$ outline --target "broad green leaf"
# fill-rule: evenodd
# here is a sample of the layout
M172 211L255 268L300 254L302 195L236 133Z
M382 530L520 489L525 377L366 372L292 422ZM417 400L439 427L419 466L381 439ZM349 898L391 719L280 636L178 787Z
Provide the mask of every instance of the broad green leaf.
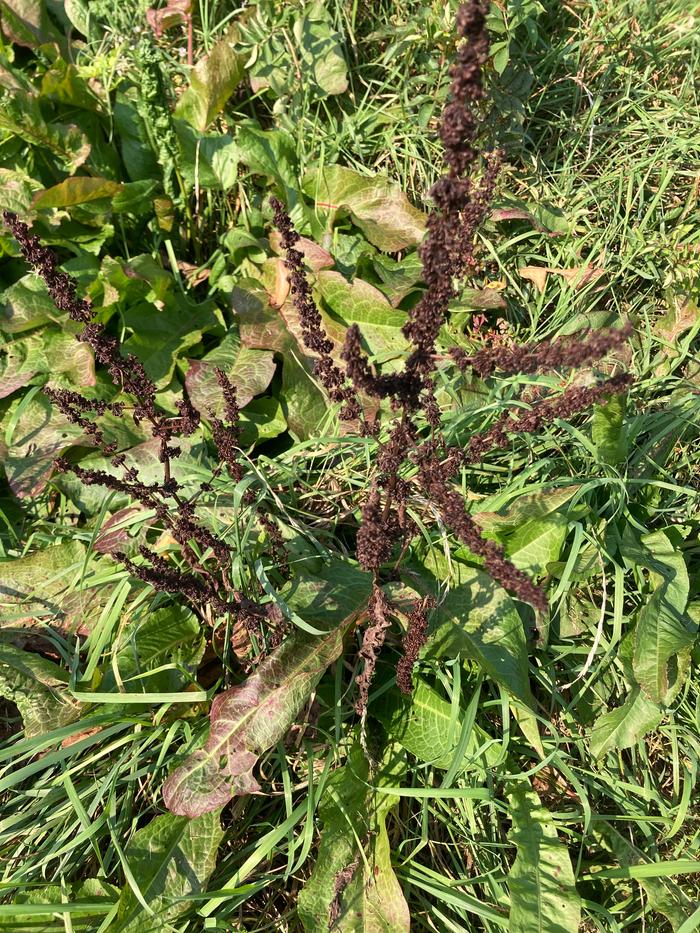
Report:
M172 475L179 483L184 495L193 493L211 466L200 444L190 438L180 438L177 443L183 452L171 462ZM86 485L73 474L67 473L54 477L53 484L69 497L82 512L89 516L98 513L105 501L105 488L95 485ZM149 440L123 451L125 458L125 467L137 469L141 482L150 483L163 482L163 465L159 458L159 440ZM123 472L111 464L111 457L97 455L81 459L81 466L105 472L119 477ZM129 497L120 493L112 493L109 508L113 511L130 504ZM105 436L109 441L111 434L106 431Z
M441 769L449 769L453 764L461 733L463 714L462 709L453 723L451 704L421 678L415 678L413 694L406 698L397 690L390 691L372 707L372 711L383 723L389 735L409 752L420 760ZM475 723L467 741L460 770L469 768L479 748L489 742L491 738ZM490 767L501 752L492 744L483 754L483 762Z
M384 177L362 175L349 168L332 164L321 169L310 169L303 178L303 192L314 199L317 212L326 215L327 226L330 230L342 212L349 212L354 223L362 230L369 241L385 252L396 252L418 243L422 240L426 229L426 215L412 206L401 189Z
M626 394L618 394L610 397L605 404L595 406L592 423L592 437L599 462L614 465L621 463L625 460L628 450L628 444L625 430L624 419L626 408Z
M678 663L677 655L688 650L695 640L698 626L686 614L689 592L689 579L682 551L674 545L671 536L664 531L655 531L637 540L629 525L625 529L622 545L624 560L629 564L647 569L653 592L639 613L636 631L633 664L634 675L644 694L653 702L661 704L669 703L682 683L686 672L686 667Z
M238 127L236 135L236 145L239 159L252 173L264 175L277 180L288 189L297 187L297 161L296 149L293 138L282 129L261 130L256 124L243 124Z
M535 520L544 518L559 509L570 500L581 486L572 484L564 487L555 487L532 493L526 493L508 501L508 505L503 504L503 494L497 494L481 501L479 505L479 511L471 515L483 530L490 531L504 529L505 531Z
M30 738L79 720L85 705L73 699L68 690L68 674L55 664L37 654L26 651L0 641L0 694L16 704L22 716L26 736Z
M150 613L137 622L131 622L122 629L112 649L114 660L106 672L99 686L101 692L116 690L132 693L177 692L189 681L181 668L193 669L201 658L204 650L204 642L199 621L191 610L181 605L173 605ZM116 680L115 667L118 672L121 685ZM163 670L159 668L169 665L171 669Z
M124 189L124 185L109 179L86 176L72 176L57 185L39 192L34 196L33 207L43 209L67 207L105 198L111 198Z
M231 297L233 307L238 316L242 346L250 348L269 350L279 353L283 357L281 402L290 433L299 440L311 437L322 420L327 414L328 406L325 398L312 376L313 361L288 329L280 312L269 307L265 292L261 289L254 291L235 288Z
M92 149L87 138L78 127L72 124L48 123L44 120L37 98L16 89L10 97L6 94L0 98L0 129L16 136L54 156L66 171L73 172L86 161Z
M524 626L514 603L505 590L486 573L455 560L449 591L434 611L430 624L428 639L421 654L428 658L443 658L468 657L478 662L484 671L507 690L514 702L514 712L521 728L536 751L540 752L542 747L533 713L535 706L529 683L528 649Z
M581 906L568 849L559 839L552 816L542 805L538 795L523 783L508 795L511 808L512 826L508 840L517 846L517 855L507 879L510 898L509 933L578 933L581 919Z
M0 398L10 395L18 388L28 384L35 376L44 375L43 383L49 374L53 383L68 382L80 387L94 386L95 382L94 358L90 349L85 344L78 342L71 333L53 328L46 328L41 331L17 338L4 345L0 344Z
M194 406L202 413L213 411L218 417L222 417L223 403L222 392L216 378L215 369L219 368L224 371L235 388L239 407L243 408L256 396L264 392L269 385L275 372L276 365L271 351L250 349L241 345L237 332L233 330L226 335L217 347L204 356L201 360L191 360L185 380L187 392Z
M221 189L226 191L235 186L238 179L238 148L232 137L226 134L201 134L183 121L176 121L175 125L181 152L180 170L185 181L191 187Z
M134 332L123 344L124 353L131 353L141 360L149 377L160 387L165 386L172 378L176 357L200 342L204 332L214 330L220 326L212 302L206 302L200 305L192 305L180 296L174 296L161 311L151 304L140 303L127 308L124 314L124 321Z
M41 189L41 184L33 179L22 170L0 167L0 210L16 213L26 220L32 216L32 200L36 191ZM0 328L2 319L0 316Z
M67 595L72 584L79 579L86 560L86 546L77 540L70 540L0 563L0 619L11 619L21 613L28 616L62 616L67 608L75 611L78 593Z
M359 325L362 334L373 356L394 357L406 354L410 345L400 330L407 320L405 312L395 310L380 291L369 283L356 279L351 283L336 271L319 271L317 280L323 299L334 314L347 326L355 323Z
M519 569L531 575L540 575L547 572L549 564L558 560L568 532L568 521L564 516L554 513L545 518L526 522L507 535L500 535L499 538L504 545L507 557Z
M171 812L193 817L225 805L233 796L259 791L259 786L253 775L253 769L259 757L284 736L328 666L340 655L345 634L355 620L355 613L369 596L370 576L339 562L335 562L316 579L306 578L302 584L295 585L286 598L291 609L306 622L313 622L320 617L327 634L314 636L297 629L241 684L217 695L212 704L210 734L204 747L194 752L166 781L163 792L166 805Z
M50 22L44 0L3 0L2 9L2 29L6 36L16 44L32 48L54 41L59 38L59 34Z
M409 909L391 863L391 851L385 823L386 817L398 802L397 797L372 791L367 785L391 787L401 785L405 770L405 754L397 752L396 746L389 745L376 772L370 776L367 760L359 745L354 745L345 765L329 778L319 808L319 817L324 825L314 871L299 895L298 910L305 932L312 933L330 928L331 904L337 919L332 928L347 933L406 933L410 928ZM341 872L352 866L357 866L348 884L339 893L337 883Z
M45 488L53 471L53 463L56 457L82 437L82 429L70 422L54 408L47 397L40 394L27 401L23 398L14 400L0 426L5 432L6 451L1 460L8 483L14 494L20 498L37 496Z
M188 122L198 130L204 131L223 108L228 99L243 78L245 57L234 50L235 43L238 37L238 27L232 23L224 36L215 43L210 52L197 62L190 74L190 85L180 97L175 112L175 116Z
M240 422L241 431L240 438L240 443L243 448L251 447L259 442L277 437L285 431L288 426L283 406L276 397L260 397L252 400L241 413Z
M124 167L128 178L134 181L154 179L161 180L161 172L155 155L150 145L147 129L133 101L123 94L118 93L113 109L113 116L115 131L115 137L118 141Z
M119 903L118 915L111 927L115 933L165 933L172 930L172 924L192 904L192 898L203 892L215 867L218 848L223 836L218 813L206 813L194 819L166 814L157 817L134 835L125 850L126 861L141 895L140 900L127 882L123 889ZM142 900L148 905L148 911L143 907Z
M51 321L60 321L62 317L50 296L43 281L37 275L30 273L21 278L2 292L3 307L0 316L0 329L8 333L18 333Z
M72 929L93 929L99 926L100 921L119 897L119 889L101 879L89 878L83 881L60 885L53 884L29 888L13 893L12 904L15 909L11 916L0 916L0 930L16 931L23 930L37 930L43 918L35 913L22 912L22 905L32 906L39 905L58 905L67 903L83 907L80 912L71 916ZM51 910L47 910L44 916L49 918Z
M81 76L78 67L61 57L57 57L50 68L44 73L41 83L41 96L48 100L54 100L73 108L77 107L94 113L100 109L100 100L93 91L85 78Z
M591 753L598 758L604 756L608 751L629 748L633 746L659 725L663 717L663 713L659 705L646 698L638 686L634 686L622 706L602 714L596 721L590 734L589 745Z
M341 38L332 27L332 22L322 0L312 5L306 15L300 16L294 23L293 30L297 51L301 64L305 91L310 90L318 100L324 96L344 93L348 89L347 67L342 53Z

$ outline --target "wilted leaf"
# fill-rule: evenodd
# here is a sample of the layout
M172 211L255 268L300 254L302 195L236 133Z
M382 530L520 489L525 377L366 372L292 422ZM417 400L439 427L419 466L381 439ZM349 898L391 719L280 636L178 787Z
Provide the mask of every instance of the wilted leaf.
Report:
M188 22L191 12L191 0L168 0L167 4L163 7L159 8L152 7L146 10L146 20L158 38L162 37L164 31L176 25Z
M598 759L611 750L620 750L632 747L659 724L664 715L658 704L644 697L639 687L635 686L627 697L623 705L599 716L594 725L589 740L590 751Z
M403 191L387 179L379 176L370 177L362 175L349 168L333 164L322 169L310 169L303 179L303 191L315 200L317 212L327 214L327 225L330 230L341 212L349 212L354 223L362 230L369 241L385 252L396 252L421 242L426 230L426 215L411 205Z
M324 627L333 626L327 634L314 636L297 629L241 684L217 695L212 703L210 735L204 747L194 752L168 779L164 787L164 801L173 813L196 816L222 806L234 796L260 790L252 771L259 757L284 736L326 669L340 654L345 633L355 621L357 610L369 596L370 576L336 562L315 580L311 576L287 598L288 605L306 622L322 617Z
M548 274L556 274L563 278L570 287L580 288L596 280L605 274L605 269L588 265L566 269L560 269L547 266L523 266L518 271L520 276L534 283L539 292L544 292Z
M581 917L581 904L567 847L560 842L552 816L542 805L536 793L523 783L508 795L511 808L512 827L508 840L517 846L517 855L507 879L510 898L509 933L531 933L534 929L542 933L578 933Z
M397 797L368 790L367 783L382 788L400 785L405 769L405 755L389 744L378 770L370 776L367 759L358 744L351 749L347 764L329 778L318 811L324 826L314 871L299 895L298 912L306 933L314 933L332 928L345 933L407 933L410 928L409 909L391 863L391 849L385 823L386 817L397 804ZM357 837L362 842L363 853L358 852Z
M513 529L527 522L545 518L566 504L581 487L577 484L544 489L534 493L525 493L510 501L506 507L499 504L502 500L500 493L479 503L480 510L472 514L472 518L486 531Z
M245 57L235 51L234 46L238 38L238 27L232 23L224 36L215 43L210 52L197 62L190 74L190 85L180 97L175 112L175 116L188 122L198 130L204 131L220 112L228 99L242 79L244 72Z
M689 593L689 579L682 551L674 546L668 532L658 531L645 535L638 541L628 524L625 529L622 551L626 563L648 569L653 592L639 613L636 631L633 663L634 675L647 698L658 704L668 703L680 687L687 672L686 667L675 662L679 653L687 651L696 639L697 626L686 613Z
M68 690L68 674L56 665L37 654L25 651L0 641L0 694L16 704L22 716L26 736L30 738L52 730L75 721L81 717L84 705L73 699Z
M271 382L276 366L271 351L250 349L241 345L238 335L235 331L231 331L223 339L219 345L200 360L191 360L185 383L188 395L195 406L202 413L214 412L220 418L223 410L223 400L222 391L216 379L215 369L219 368L224 371L235 388L239 407L243 408L256 396L264 392Z
M43 209L65 207L85 203L103 198L111 198L125 188L123 184L104 178L85 176L72 176L57 185L39 192L34 196L33 207Z
M215 867L218 848L223 836L218 813L207 813L194 819L166 814L157 817L136 833L126 847L125 854L131 875L137 882L141 896L140 900L128 884L123 889L120 898L117 919L113 924L115 933L162 933L172 929L172 923L192 904L192 898L206 890L207 882ZM144 910L141 900L148 904L149 911Z
M0 129L15 135L29 143L54 155L67 172L73 172L86 161L92 149L87 138L76 125L53 122L49 124L45 121L40 108L38 98L16 89L11 96L4 95L0 101Z

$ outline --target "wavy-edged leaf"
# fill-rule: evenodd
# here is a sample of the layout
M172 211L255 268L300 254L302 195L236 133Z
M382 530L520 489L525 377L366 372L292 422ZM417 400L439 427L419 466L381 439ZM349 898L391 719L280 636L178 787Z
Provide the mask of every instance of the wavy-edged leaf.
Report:
M332 626L326 634L314 636L297 629L242 683L216 696L212 704L210 734L204 747L194 752L166 781L163 792L166 805L171 812L193 817L224 805L234 796L258 791L259 786L252 773L258 758L284 736L326 669L341 653L344 635L356 619L356 611L366 603L370 589L370 576L339 561L334 561L320 576L304 578L286 597L286 605L306 622L319 620L325 627Z
M22 716L26 736L30 738L63 726L80 719L85 706L71 697L68 688L68 674L55 664L39 655L0 641L0 694L16 704Z
M487 573L454 560L452 566L451 588L436 608L430 622L428 638L421 655L428 658L443 658L468 657L478 662L484 671L507 690L515 702L514 709L521 729L535 749L540 753L542 746L533 712L535 706L529 683L528 649L523 623L512 599Z
M656 728L663 717L663 713L659 705L645 697L638 686L635 686L627 697L623 705L601 715L594 724L589 739L590 752L598 759L611 750L620 750L632 747L649 732Z
M226 102L240 82L244 74L245 57L235 51L234 45L238 37L238 27L232 23L223 37L216 42L208 53L195 65L190 74L190 85L180 97L175 112L175 116L188 122L198 130L204 131L223 108Z
M190 609L181 605L172 605L146 614L139 622L133 622L122 629L112 649L114 661L103 677L99 688L101 692L116 690L132 693L148 692L178 692L188 681L186 669L194 670L204 651L204 641L198 619ZM117 683L116 672L121 682Z
M3 307L0 316L0 329L8 333L18 333L51 321L61 321L61 316L49 294L43 281L36 275L32 273L21 278L2 292Z
M172 928L172 922L190 907L193 897L205 891L207 882L215 867L218 848L223 836L218 813L205 813L194 820L171 814L160 815L136 833L126 847L125 854L131 875L138 885L141 898L137 896L128 883L122 890L117 917L112 927L116 933L164 933ZM148 905L148 911L144 908L142 900Z
M89 176L73 176L52 187L38 192L33 198L33 207L43 209L56 208L73 206L105 198L110 199L123 190L124 185L109 179Z
M26 220L33 217L32 200L36 191L41 189L41 184L33 179L22 170L0 167L0 210L16 213Z
M346 764L329 778L318 811L324 827L313 873L300 893L298 904L299 916L307 933L329 929L331 920L335 919L334 929L348 933L406 933L410 928L409 909L391 864L391 850L385 824L386 817L397 804L397 798L387 794L373 792L367 785L391 787L400 785L405 769L405 753L398 751L396 746L388 746L377 772L370 776L367 760L358 744L351 749ZM358 838L363 850L358 849Z
M317 212L327 214L327 224L330 229L341 212L349 212L354 222L363 232L370 242L385 252L396 252L421 242L426 230L426 214L411 205L403 191L385 177L361 175L352 169L337 165L309 169L303 180L303 191L315 200Z
M404 696L397 690L389 691L371 710L383 723L389 735L420 760L440 769L447 769L453 766L461 734L464 710L460 709L457 717L453 718L451 704L447 701L423 679L414 677L414 690L410 696ZM469 766L481 746L488 744L491 738L474 722L464 749L460 770ZM483 761L489 767L500 755L500 750L492 744L483 752Z
M189 397L197 409L204 413L212 411L220 418L223 410L223 398L221 389L216 378L215 369L219 368L224 371L235 388L239 407L244 408L255 396L264 392L270 384L276 368L272 352L268 350L257 350L242 346L237 333L233 330L225 336L218 346L207 354L200 360L191 360L185 380L185 384Z
M679 653L687 652L697 636L697 625L686 613L689 593L689 581L683 553L673 543L668 532L657 531L637 539L627 525L623 539L623 554L626 562L646 568L654 588L650 597L639 613L635 636L633 664L634 675L646 696L655 703L665 704L670 701L682 684L687 667L678 661Z
M53 155L67 172L73 172L87 160L91 150L91 146L87 138L78 127L72 124L47 123L42 115L38 98L19 90L14 90L11 96L4 95L0 101L0 128Z
M508 795L511 808L512 827L509 836L509 841L517 846L517 856L507 878L510 898L509 933L532 933L535 929L541 933L578 933L581 917L581 902L576 889L574 875L568 850L560 841L551 814L542 806L538 795L524 784Z

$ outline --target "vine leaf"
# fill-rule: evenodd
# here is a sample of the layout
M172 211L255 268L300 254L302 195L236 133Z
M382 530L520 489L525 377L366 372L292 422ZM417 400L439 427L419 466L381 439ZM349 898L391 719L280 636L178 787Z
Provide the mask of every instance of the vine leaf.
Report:
M559 840L552 816L542 805L538 795L524 783L509 795L512 823L509 840L517 846L517 856L508 876L510 902L509 933L530 933L533 929L545 933L578 933L580 923L581 907L568 850Z

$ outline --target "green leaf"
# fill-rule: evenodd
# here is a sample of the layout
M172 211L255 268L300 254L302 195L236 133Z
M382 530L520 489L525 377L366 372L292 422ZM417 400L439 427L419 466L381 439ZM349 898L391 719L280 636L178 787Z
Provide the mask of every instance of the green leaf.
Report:
M567 486L544 489L534 493L521 494L517 498L508 500L508 506L504 505L504 497L501 492L479 502L480 510L471 516L484 531L508 531L531 521L544 518L555 512L568 502L581 487L577 484Z
M20 611L28 616L61 616L67 610L75 609L74 600L67 598L66 594L73 582L78 579L86 560L86 547L77 540L70 540L23 556L0 562L0 605L2 609L1 619L14 619Z
M223 414L223 396L215 374L215 369L219 368L224 371L235 388L239 407L243 408L256 396L264 392L270 384L276 368L272 352L267 350L256 350L241 346L237 332L233 330L226 335L218 346L207 354L200 360L191 360L185 380L185 384L189 397L197 409L204 413L212 411L220 418Z
M94 386L95 382L94 358L90 349L75 339L72 334L52 328L46 328L41 331L15 339L0 347L0 398L12 394L16 389L29 383L37 375L52 375L52 382L68 382L81 387Z
M131 877L136 881L141 897L137 897L129 884L123 888L119 903L117 920L113 924L114 933L163 933L172 929L172 922L188 909L194 897L206 890L207 882L215 867L218 848L223 836L218 813L208 813L191 820L184 817L165 814L157 817L136 833L126 847L125 854ZM148 905L148 911L144 907L142 901Z
M677 658L679 652L686 652L695 641L698 626L686 614L689 592L689 579L682 552L674 546L670 535L664 531L656 531L637 539L629 524L623 536L622 552L626 563L648 569L653 592L639 613L635 636L633 664L634 675L646 696L655 703L668 704L681 685L688 669Z
M192 494L211 467L200 444L189 438L180 438L177 443L183 452L171 462L172 475L181 486L183 495ZM90 516L99 513L105 499L105 490L98 486L85 484L70 472L54 477L53 484L58 488L86 515ZM134 468L138 471L140 480L145 483L163 482L163 465L159 458L160 444L158 440L149 440L124 450L125 468ZM121 476L123 471L113 466L110 457L97 455L84 458L80 461L82 467L106 472L110 475ZM114 511L129 504L129 497L120 493L111 493L110 510ZM105 437L109 440L112 434L105 430Z
M401 189L384 177L362 175L349 168L331 164L321 169L310 169L303 178L303 192L314 199L317 213L326 216L327 229L331 229L340 215L345 212L349 213L354 223L362 230L369 241L385 252L396 252L421 242L426 230L426 215L412 206Z
M31 205L35 192L41 188L41 184L33 179L27 174L20 170L0 167L0 210L16 213L27 220L32 214Z
M326 95L344 94L348 87L347 67L342 53L341 38L332 27L332 22L322 0L312 5L307 14L298 18L294 23L293 30L298 55L301 61L304 88L312 93L316 99L321 99Z
M8 333L18 333L51 321L60 322L62 317L50 296L42 279L37 275L31 273L24 276L12 285L5 289L2 295L3 307L0 319L0 329Z
M54 156L65 170L72 173L85 162L92 150L87 138L77 126L71 124L47 123L44 119L37 98L19 90L14 90L11 96L4 95L0 101L0 129L24 140L28 143L46 151Z
M7 446L2 462L8 483L14 494L20 498L34 497L40 494L46 486L53 471L53 462L59 454L82 438L82 428L71 423L54 408L46 395L37 395L30 399L22 398L14 400L0 426L0 430L5 430L5 442Z
M0 694L16 704L22 716L26 736L30 738L79 720L83 712L84 705L73 699L68 690L68 674L56 665L37 654L25 651L0 641Z
M646 698L636 685L627 697L623 705L601 715L596 721L590 734L589 745L591 753L597 758L603 757L609 750L620 750L632 747L647 734L658 726L664 715L659 705Z
M357 743L351 750L346 764L329 778L318 811L324 825L314 871L299 895L298 910L305 932L312 933L330 928L331 904L335 907L333 914L337 919L333 927L346 933L406 933L410 928L409 909L391 863L391 849L385 823L386 817L396 806L398 799L388 794L373 792L367 785L382 787L400 786L405 770L405 755L397 753L396 746L388 746L376 773L370 776L367 760ZM339 876L351 867L355 869L348 884L338 893Z
M93 92L86 79L82 77L77 67L61 57L57 57L51 66L43 75L41 85L41 96L48 100L54 100L71 107L75 107L94 112L100 110L100 100Z
M318 273L317 280L323 299L332 311L346 327L354 323L359 325L363 337L372 355L386 358L402 356L409 350L410 344L400 331L407 319L405 312L394 310L381 292L369 283L356 278L351 284L338 272L326 270Z
M564 516L554 513L544 519L537 519L523 524L507 535L500 534L499 538L504 545L507 557L519 569L531 575L540 575L547 572L549 564L558 560L568 532L568 521Z
M414 690L410 697L406 697L397 690L390 691L373 706L372 711L382 722L388 734L409 752L420 760L440 769L449 769L453 764L460 737L464 712L461 708L458 717L453 721L451 704L420 677L414 679ZM470 767L479 748L491 739L478 725L474 724L468 738L459 770L465 770ZM501 752L493 745L483 753L485 765L491 766Z
M119 889L101 879L89 878L83 881L66 884L52 884L13 892L12 905L16 908L10 916L0 916L0 930L25 931L37 930L40 916L35 913L22 913L21 906L58 905L68 903L82 907L80 913L70 916L74 931L80 929L97 928L102 917L108 912L119 896ZM44 914L47 918L51 913L50 909Z
M559 840L552 815L541 804L538 795L523 783L508 795L511 808L512 826L508 840L517 846L517 856L507 878L510 898L509 933L531 933L534 929L542 933L578 933L581 919L581 905L568 850Z
M626 394L618 394L610 397L605 404L595 406L592 424L592 437L599 462L614 465L624 462L628 452L628 443L624 423L624 418L626 410Z
M167 385L173 374L176 358L189 348L199 343L203 333L220 327L212 302L206 302L200 305L193 305L180 295L175 295L161 311L149 303L139 303L127 308L124 313L124 322L133 330L133 334L123 344L124 353L131 353L141 360L149 377L160 387Z
M254 124L243 124L238 127L236 135L236 146L239 160L254 174L260 174L278 181L288 189L297 189L297 171L298 163L294 139L282 129L263 130Z
M505 688L514 700L514 710L520 726L529 741L538 752L542 747L533 713L535 706L529 683L528 649L523 623L512 599L487 573L453 560L453 575L450 590L436 608L431 619L428 638L421 655L427 658L444 658L467 657L477 661L485 672Z
M231 136L226 134L212 134L202 135L183 121L176 121L175 125L181 152L180 170L185 181L191 187L219 189L226 191L235 186L238 179L238 161L239 149Z
M133 622L122 629L112 649L114 662L107 670L99 686L101 692L121 690L132 693L178 692L189 680L181 668L194 668L202 656L204 649L204 640L198 620L192 611L181 605L173 605L148 613L138 622ZM118 685L114 670L115 665L123 686ZM167 670L154 669L169 666Z
M2 31L16 44L32 48L57 40L60 36L51 23L48 16L44 0L3 0L2 19Z
M241 413L240 424L241 428L240 443L242 447L251 447L259 442L277 437L285 431L288 427L283 407L279 400L273 397L261 397L252 400Z
M111 198L123 190L124 185L106 178L83 176L72 176L57 185L39 192L34 196L33 207L43 209L67 207L105 198Z
M212 704L210 734L204 747L194 752L166 781L163 792L166 805L171 812L193 817L222 806L234 796L258 791L259 786L252 773L258 758L284 736L328 666L341 654L344 634L355 621L355 611L369 596L370 576L338 561L333 563L317 579L307 578L287 596L287 605L307 623L320 618L324 627L332 626L326 634L314 636L297 629L241 684L217 695Z
M230 96L243 78L244 72L245 57L235 51L234 45L238 38L238 27L232 23L223 37L215 43L210 52L197 62L190 74L190 85L181 96L175 110L175 116L188 122L198 130L204 131L221 111Z

